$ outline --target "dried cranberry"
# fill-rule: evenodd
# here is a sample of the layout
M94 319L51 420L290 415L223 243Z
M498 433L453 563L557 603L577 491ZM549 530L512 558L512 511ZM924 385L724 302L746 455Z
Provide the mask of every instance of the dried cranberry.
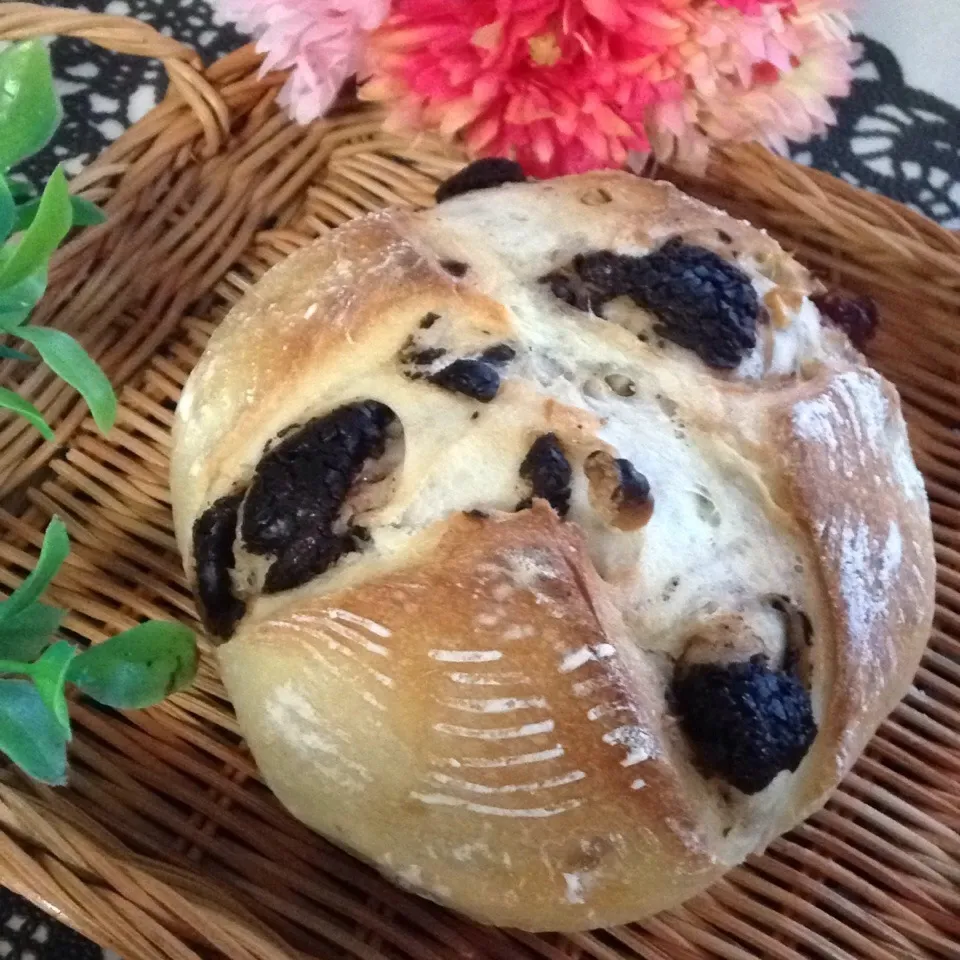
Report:
M849 296L836 291L831 291L824 295L814 298L814 302L824 317L831 323L845 332L853 345L863 351L876 332L879 321L878 311L875 303L871 298L864 296Z

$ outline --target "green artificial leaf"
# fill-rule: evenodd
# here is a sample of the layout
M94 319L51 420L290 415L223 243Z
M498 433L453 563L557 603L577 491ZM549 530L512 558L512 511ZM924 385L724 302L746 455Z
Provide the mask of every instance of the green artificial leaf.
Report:
M0 408L5 408L14 411L32 424L43 436L48 441L54 441L54 434L40 412L34 405L11 390L0 387Z
M63 610L40 603L33 603L18 614L5 618L0 617L0 659L20 661L30 663L37 659L48 645L59 626L64 614Z
M0 172L7 170L23 159L36 153L44 147L54 134L61 117L61 107L55 91L49 55L45 45L38 40L12 45L0 53Z
M70 230L73 220L73 214L67 182L62 170L59 166L51 176L40 199L38 208L30 225L14 248L12 254L0 269L0 289L7 289L16 285L47 265L50 258Z
M17 328L26 320L45 292L47 284L47 266L44 266L14 286L7 289L0 289L0 332L16 332ZM7 251L0 250L0 265L4 262L3 254Z
M64 523L57 517L53 517L45 530L40 556L34 569L12 595L0 605L0 624L17 615L37 601L57 572L69 553L69 538Z
M49 784L60 785L66 783L66 738L60 724L45 704L38 690L28 679L0 679L0 750L32 777Z
M192 683L196 673L198 656L193 632L180 624L148 621L82 652L73 660L67 679L76 685L86 694L99 702L116 708L137 709L151 706Z
M86 401L101 433L108 433L116 420L117 400L109 381L103 372L76 340L64 332L53 328L23 326L16 329L16 335L34 345L43 359L54 372L81 394Z
M22 352L4 345L0 345L0 360L9 359L25 362L35 362L35 358Z
M71 197L71 204L73 215L73 227L96 226L107 221L107 214L92 202L81 197Z
M60 725L66 739L70 740L70 724L67 701L65 695L65 686L69 667L77 653L77 649L65 640L60 640L46 649L41 657L30 669L30 674L42 700Z
M4 177L0 174L0 243L10 235L16 219L16 209L14 199Z
M99 225L107 220L106 214L91 202L83 198L70 196L70 200L72 212L72 226L78 227ZM40 198L34 198L16 207L12 231L15 233L28 229L33 222L40 205Z

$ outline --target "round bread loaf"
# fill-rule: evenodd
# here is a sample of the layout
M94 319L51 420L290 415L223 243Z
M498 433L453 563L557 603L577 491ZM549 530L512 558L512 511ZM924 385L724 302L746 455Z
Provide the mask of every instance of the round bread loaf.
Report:
M924 486L912 460L896 394L812 303L810 276L766 234L661 184L614 172L495 186L517 177L488 170L455 178L434 210L377 212L340 228L271 269L219 326L183 393L175 425L172 482L177 535L210 632L217 637L224 680L265 780L295 816L409 888L481 920L533 930L566 930L631 921L680 903L820 806L911 682L933 615L934 555Z

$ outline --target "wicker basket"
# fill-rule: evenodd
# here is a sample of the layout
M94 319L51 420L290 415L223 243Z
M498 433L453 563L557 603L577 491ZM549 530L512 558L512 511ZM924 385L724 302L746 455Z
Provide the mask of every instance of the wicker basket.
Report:
M238 733L208 649L196 688L153 710L122 716L76 703L70 788L52 791L9 771L0 775L0 880L129 960L320 957L405 958L724 960L820 958L878 960L960 957L960 367L960 239L896 204L749 147L721 152L705 181L683 181L682 187L767 227L823 276L876 297L884 319L871 359L899 385L931 499L940 573L936 624L916 683L826 809L685 907L638 925L572 936L537 936L480 927L398 889L287 817L263 786ZM67 627L94 642L147 616L196 620L171 533L167 479L168 432L181 386L218 320L256 278L288 253L352 217L384 204L426 204L437 181L456 169L461 159L427 136L411 144L381 132L377 109L349 107L306 129L291 125L274 106L281 78L258 79L256 53L243 48L203 73L195 54L144 25L117 18L1 3L0 39L68 33L119 51L162 58L172 80L169 97L75 181L75 187L107 207L109 223L85 232L61 254L36 320L77 333L122 393L119 423L107 442L95 432L82 402L45 370L0 364L0 378L36 403L56 427L57 443L45 443L19 420L0 419L0 585L12 589L33 563L49 515L64 516L76 547L50 594L72 612Z

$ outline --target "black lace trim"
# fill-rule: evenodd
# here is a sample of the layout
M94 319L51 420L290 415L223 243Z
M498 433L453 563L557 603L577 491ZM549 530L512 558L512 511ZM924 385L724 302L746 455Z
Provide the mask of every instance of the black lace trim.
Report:
M55 139L44 151L22 164L18 171L35 183L43 182L58 163L65 162L67 173L72 175L98 155L128 127L161 99L166 92L167 78L159 61L110 52L79 39L61 38L50 47L54 69L63 104L64 117ZM206 62L211 62L247 43L247 39L232 26L215 21L212 8L202 0L85 0L82 7L92 12L132 16L150 23L164 34L174 37L197 50ZM37 0L47 6L78 5L65 0Z
M0 955L6 960L26 960L30 957L49 960L102 960L102 952L98 947L62 924L52 920L42 911L7 890L0 888Z
M839 121L827 136L794 149L794 159L829 172L853 184L903 202L948 227L960 230L960 109L928 93L908 86L894 54L884 45L863 35L856 37L863 49L850 98L834 103Z

